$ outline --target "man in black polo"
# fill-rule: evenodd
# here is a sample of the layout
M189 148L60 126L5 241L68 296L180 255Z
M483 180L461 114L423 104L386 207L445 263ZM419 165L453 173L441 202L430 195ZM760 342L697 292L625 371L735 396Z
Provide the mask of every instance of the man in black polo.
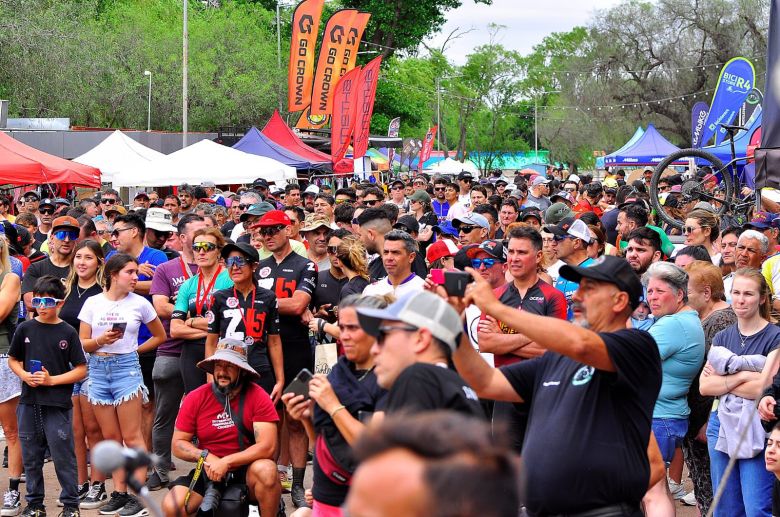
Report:
M512 402L529 402L530 412L523 451L527 491L525 503L531 515L578 514L584 512L594 516L641 516L640 502L648 489L661 479L651 479L648 455L653 408L661 386L661 363L657 345L646 331L626 328L626 321L641 299L643 290L639 279L625 260L605 255L589 267L563 266L559 273L564 277L580 284L573 296L574 323L517 310L500 303L487 282L475 272L464 301L476 303L483 311L547 349L547 353L538 358L495 369L486 364L464 338L453 357L457 370L481 397Z

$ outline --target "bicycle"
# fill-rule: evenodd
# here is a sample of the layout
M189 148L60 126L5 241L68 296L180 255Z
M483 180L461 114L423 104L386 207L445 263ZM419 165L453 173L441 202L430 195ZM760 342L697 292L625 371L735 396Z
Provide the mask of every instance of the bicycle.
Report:
M724 165L720 159L711 153L695 148L682 149L665 157L655 168L650 183L650 202L661 220L675 228L682 229L684 225L685 215L696 202L705 201L711 204L721 218L731 218L735 224L741 225L748 221L748 215L755 202L754 192L743 197L736 165L740 162L747 162L747 157L736 157L734 138L736 132L747 129L741 126L720 124L729 134L731 160ZM663 173L669 166L683 162L688 166L691 176L683 181L677 202L679 210L674 210L662 203L659 194L658 185L662 178ZM723 194L722 198L707 188L706 184L717 178L720 174ZM712 174L699 178L696 173L703 166L712 167Z

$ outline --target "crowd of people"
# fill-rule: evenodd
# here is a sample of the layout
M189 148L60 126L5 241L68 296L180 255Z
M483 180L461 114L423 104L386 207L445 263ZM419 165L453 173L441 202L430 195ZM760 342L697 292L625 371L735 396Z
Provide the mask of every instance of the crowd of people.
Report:
M175 194L137 192L128 207L111 187L79 200L53 197L44 187L0 199L0 421L7 446L3 463L9 478L0 516L45 517L43 463L50 457L59 483L63 517L78 517L82 509L124 517L149 515L124 472L103 473L91 466L89 452L103 439L155 453L159 461L132 474L151 491L167 488L161 509L169 517L213 510L240 512L244 500L256 504L262 516L287 514L280 494L288 492L297 516L327 517L353 515L619 516L674 515L675 501L709 512L721 517L780 515L780 449L778 352L780 333L774 317L780 309L780 216L757 210L743 227L729 226L710 202L682 203L679 173L664 178L660 195L681 214L683 244L671 242L678 229L658 222L648 200L650 172L629 183L623 170L609 171L599 180L549 167L546 174L476 177L465 171L453 177L403 174L387 181L270 185L261 178L233 193L212 183L175 188ZM194 464L189 472L176 476L174 458Z

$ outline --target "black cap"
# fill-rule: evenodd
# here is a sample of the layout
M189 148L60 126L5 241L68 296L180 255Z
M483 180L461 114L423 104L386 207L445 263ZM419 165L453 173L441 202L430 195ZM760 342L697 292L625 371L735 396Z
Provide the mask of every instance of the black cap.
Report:
M643 297L643 289L639 278L625 259L613 256L603 256L598 258L589 266L585 267L564 265L560 268L559 275L564 279L579 283L582 278L589 278L598 281L614 284L619 290L628 293L631 308L636 309Z
M258 178L253 181L252 186L254 188L260 188L269 189L269 184L267 180L263 178Z
M402 229L408 233L419 233L419 223L415 217L411 215L405 215L401 216L393 226L394 229Z
M135 194L134 199L142 198L146 198L148 201L149 197L148 194L144 191L140 191Z
M539 209L535 207L524 207L520 212L517 220L522 221L530 217L534 217L538 220L540 224L543 222L543 218Z
M466 250L466 256L471 259L479 252L482 251L495 258L503 262L507 262L507 250L502 240L492 239L481 242L477 247L473 247Z
M56 207L55 202L53 199L49 198L45 198L40 201L39 205L39 209L45 206L47 206Z
M259 262L259 255L256 249L248 243L238 242L240 243L227 243L222 249L220 254L223 259L226 259L232 251L237 251L244 255L248 261L255 263Z
M399 184L403 187L405 186L405 182L403 180L396 178L390 184L391 187L397 184Z
M473 175L469 172L467 171L463 171L458 174L457 179L458 180L468 180L470 181L474 179Z

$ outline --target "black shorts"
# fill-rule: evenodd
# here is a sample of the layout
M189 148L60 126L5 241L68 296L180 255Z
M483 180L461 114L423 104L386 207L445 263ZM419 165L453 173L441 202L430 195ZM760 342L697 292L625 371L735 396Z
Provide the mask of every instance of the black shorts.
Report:
M301 343L288 348L284 353L284 360L283 364L285 379L284 387L287 387L303 368L305 368L313 372L314 364L314 358L309 343Z
M202 497L205 493L209 480L205 470L203 469L197 481L196 481L192 491ZM246 484L246 475L247 467L245 466L228 473L230 484L241 483ZM188 474L179 477L171 482L169 486L183 486L188 488L192 480L195 473L195 469L192 469Z
M138 355L144 384L148 390L148 396L150 400L154 398L154 384L152 374L156 357L156 350Z
M262 368L254 368L260 374L260 378L253 381L257 384L270 396L276 381L274 373L272 367L266 367Z

